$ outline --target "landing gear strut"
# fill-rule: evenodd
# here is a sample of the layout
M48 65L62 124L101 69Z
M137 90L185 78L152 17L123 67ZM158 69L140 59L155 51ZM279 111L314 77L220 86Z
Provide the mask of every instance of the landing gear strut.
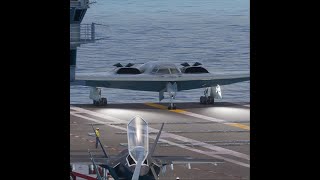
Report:
M174 98L175 97L171 96L170 105L169 103L168 110L176 110L176 106L174 102L173 104L173 100Z
M168 107L168 110L174 110L176 109L176 105L173 102L173 101L175 98L177 90L177 84L176 82L172 83L168 82L170 83L167 83L167 89L166 87L168 94L169 92L170 98L170 103Z
M90 95L89 98L93 100L93 105L98 106L106 106L107 104L107 98L101 97L101 88L91 87L90 91Z

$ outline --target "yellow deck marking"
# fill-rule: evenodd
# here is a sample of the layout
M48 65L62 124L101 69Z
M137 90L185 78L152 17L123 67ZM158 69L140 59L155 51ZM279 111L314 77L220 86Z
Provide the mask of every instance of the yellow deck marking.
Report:
M250 126L245 125L238 123L228 123L227 121L221 120L220 121L221 123L227 125L240 128L243 129L250 130ZM177 110L169 110L169 111L182 114L187 115L195 115L199 116L199 114L194 113L190 112L180 109L175 109ZM145 103L145 105L153 107L164 110L165 110L169 109L165 106L159 104L149 103ZM201 115L200 116L204 117L208 117L207 116ZM208 118L210 118L209 116Z
M162 105L151 103L145 103L146 105L157 108L161 109L165 109L166 111L167 107Z
M248 130L250 130L250 127L249 126L237 123L223 123L226 125L237 127Z
M179 109L175 109L177 110L171 110L169 111L179 113L183 113L187 112L187 111Z

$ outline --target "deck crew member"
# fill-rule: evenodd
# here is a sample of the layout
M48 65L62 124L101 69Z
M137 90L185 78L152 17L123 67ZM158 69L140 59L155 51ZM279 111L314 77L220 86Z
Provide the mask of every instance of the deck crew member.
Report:
M98 148L98 143L100 135L99 127L98 129L97 127L95 131L96 137L96 148Z

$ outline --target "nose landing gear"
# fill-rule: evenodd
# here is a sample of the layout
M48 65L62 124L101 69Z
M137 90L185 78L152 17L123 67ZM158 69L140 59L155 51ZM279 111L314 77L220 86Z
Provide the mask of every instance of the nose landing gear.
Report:
M177 91L177 84L176 82L172 83L168 82L170 83L167 83L167 89L166 87L168 94L169 92L170 98L170 103L168 107L168 110L174 110L176 109L176 105L173 102L173 101L175 98Z
M174 102L173 104L173 100L174 98L175 97L171 96L171 100L169 106L168 105L168 110L176 110L176 106Z

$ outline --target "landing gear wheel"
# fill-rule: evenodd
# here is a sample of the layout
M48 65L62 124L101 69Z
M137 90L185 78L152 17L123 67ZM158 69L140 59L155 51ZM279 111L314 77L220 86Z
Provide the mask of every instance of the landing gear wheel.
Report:
M210 96L208 96L206 103L207 104L213 104L214 102L214 98Z
M106 106L107 104L107 99L105 98L100 98L102 99L97 100L99 101L93 100L93 105L98 106Z
M210 103L210 104L214 104L215 100L213 97Z
M107 99L105 98L101 98L101 104L102 106L106 106L107 104Z
M205 104L206 99L205 101L206 98L203 96L201 96L200 99L200 104Z
M176 110L176 105L174 103L171 107L171 103L168 107L168 110Z

